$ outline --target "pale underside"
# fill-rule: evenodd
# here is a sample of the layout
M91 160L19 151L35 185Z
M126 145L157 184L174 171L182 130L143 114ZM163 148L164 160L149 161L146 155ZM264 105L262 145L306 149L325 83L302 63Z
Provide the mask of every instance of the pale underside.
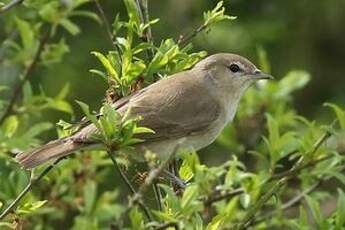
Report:
M130 115L139 116L143 119L139 122L139 126L147 127L154 130L155 134L142 134L138 137L146 141L136 146L138 150L150 150L162 156L171 153L180 139L184 140L182 146L197 150L206 146L214 140L224 126L221 116L221 107L218 101L212 96L204 85L202 77L193 76L190 71L174 75L167 79L162 80L140 91L131 97L117 102L114 105L119 113L124 114L130 107ZM90 135L96 132L96 128L92 125L89 125L76 134L74 138L87 141L90 139ZM193 77L193 81L189 80Z

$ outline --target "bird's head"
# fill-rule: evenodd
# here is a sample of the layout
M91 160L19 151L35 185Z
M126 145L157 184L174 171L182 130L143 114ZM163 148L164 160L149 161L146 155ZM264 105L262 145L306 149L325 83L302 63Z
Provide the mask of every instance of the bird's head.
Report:
M201 69L202 71L206 71L209 78L218 85L227 90L231 90L233 92L237 92L241 94L243 92L253 83L259 80L264 79L274 79L271 75L264 73L260 70L252 63L244 57L235 54L225 53L218 53L220 54L215 54L208 57L199 62L194 68Z

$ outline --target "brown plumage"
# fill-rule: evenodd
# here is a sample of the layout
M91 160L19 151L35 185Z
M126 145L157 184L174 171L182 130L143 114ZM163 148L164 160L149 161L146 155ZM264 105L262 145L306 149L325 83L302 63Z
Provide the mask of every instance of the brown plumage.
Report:
M238 102L242 94L251 83L258 79L267 78L268 75L263 74L250 62L245 58L232 54L215 54L198 63L193 69L172 75L149 86L129 97L121 99L113 105L122 116L130 108L130 115L135 116L139 115L142 119L138 125L154 129L155 134L143 134L139 137L146 141L135 146L139 153L148 149L156 153L160 156L165 156L171 153L181 138L186 139L183 147L198 149L202 148L209 144L216 138L227 123L232 120L236 110ZM72 136L54 141L28 152L19 154L16 158L24 168L32 168L50 160L65 156L81 149L99 147L99 143L90 142L90 136L98 131L94 125L90 124ZM229 66L235 64L241 69L240 73L229 71Z

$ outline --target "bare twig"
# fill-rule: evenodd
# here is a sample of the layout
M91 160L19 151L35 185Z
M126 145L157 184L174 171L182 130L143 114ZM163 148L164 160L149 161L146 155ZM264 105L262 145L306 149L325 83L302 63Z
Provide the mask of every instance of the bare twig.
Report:
M114 152L110 147L107 152L108 155L112 161L114 165L116 170L120 175L122 179L130 191L133 196L137 193L130 181L125 174L118 164L116 160L113 155L113 151ZM139 206L143 211L147 219L150 220L152 219L148 208L140 201L139 203L138 201Z
M289 170L281 173L275 174L271 177L271 181L273 179L279 179L288 176L292 176L304 169L311 167L323 161L331 158L333 156L327 156L322 158L304 163L304 159L303 157L299 159L299 161ZM320 137L315 143L313 147L309 153L306 154L314 154L321 146L331 135L332 134L328 131L326 131L325 134ZM332 122L332 124L331 127L333 124Z
M169 163L175 156L180 146L180 144L178 144L175 149L170 155L167 160L162 163L156 168L152 169L148 174L144 181L141 185L136 193L131 197L129 201L130 201L128 206L123 214L127 214L135 204L140 206L142 203L142 197L143 195L154 182L159 176L167 166Z
M14 7L19 5L25 0L14 0L5 5L0 8L0 14L2 14L8 11Z
M178 152L179 145L178 145L168 159L162 163L156 168L152 169L149 173L144 182L139 188L138 192L132 197L131 202L134 204L141 199L141 197L147 190L152 184L156 178L160 175L167 166L171 160L175 157L177 150Z
M25 195L30 191L33 186L34 185L38 182L50 171L63 159L65 158L63 157L58 159L53 163L46 168L36 177L35 178L32 172L30 172L30 179L28 184L9 206L0 214L0 220L1 220L6 217L9 213L13 211L13 210Z
M102 20L106 30L107 36L111 43L114 47L114 48L118 54L121 61L122 63L122 58L121 56L122 52L119 46L116 41L116 37L114 33L111 31L111 27L109 22L101 5L99 2L99 0L94 0L95 3L100 16ZM120 70L119 72L121 72Z
M173 186L176 186L178 190L180 189L184 190L186 187L187 186L185 182L173 173L169 172L171 171L165 170L163 172L166 177L172 182Z
M136 192L130 181L125 174L118 164L116 160L113 155L113 150L108 149L107 153L109 157L112 161L114 165L116 170L120 175L123 181L126 185L132 194L135 194Z
M12 97L10 99L9 104L3 113L2 117L0 119L0 124L2 124L8 115L11 114L15 103L19 96L21 91L24 84L30 77L32 72L38 63L40 59L40 57L45 45L47 42L49 38L49 32L47 32L42 38L39 43L39 45L37 49L33 59L29 65L24 69L23 77L22 78L15 87L13 91Z
M270 188L268 192L262 195L259 199L249 210L241 221L241 222L237 224L230 229L234 230L238 230L247 229L247 228L251 223L255 217L256 214L258 210L260 210L265 203L275 194L277 193L282 186L282 185L286 183L287 179L288 178L282 178L275 184Z
M153 183L153 187L155 198L157 205L158 210L161 211L162 209L162 201L161 203L162 197L161 192L159 187L157 183Z
M199 33L206 29L209 26L205 23L203 23L203 24L199 26L199 27L188 33L184 35L181 35L177 42L178 44L179 45L183 47L184 46L191 40Z
M305 164L303 156L292 168L281 176L279 180L267 193L263 194L261 198L255 203L247 213L241 222L237 224L232 227L233 230L240 230L248 228L248 226L252 225L256 217L256 214L262 207L281 187L284 184L289 180L307 164L310 164L310 162L317 162L313 164L320 162L319 160L314 161L310 161ZM327 130L324 135L321 136L315 143L312 149L304 155L309 155L309 154L313 155L332 134ZM274 175L265 182L265 184L280 177L272 178ZM324 157L325 160L329 157ZM292 201L293 203L298 201ZM335 123L333 122L331 126ZM292 204L287 204L290 205Z
M283 211L291 208L297 205L304 199L305 195L309 194L316 190L322 183L322 181L320 180L315 183L307 189L304 191L298 194L282 205L280 209L281 210ZM260 217L256 218L255 223L257 223L269 218L273 216L277 211L278 210L273 210Z
M237 189L235 189L231 191L227 192L223 194L216 195L214 196L212 195L205 200L204 203L205 206L209 206L214 203L221 200L228 199L241 194L244 193L244 190L241 188Z
M147 24L149 21L148 1L149 0L135 0L138 12L141 20L143 24ZM141 37L142 41L147 42L153 44L153 39L151 27L152 26L148 26L144 32L143 35L143 37ZM152 49L146 51L147 57L150 61L153 57L154 53Z

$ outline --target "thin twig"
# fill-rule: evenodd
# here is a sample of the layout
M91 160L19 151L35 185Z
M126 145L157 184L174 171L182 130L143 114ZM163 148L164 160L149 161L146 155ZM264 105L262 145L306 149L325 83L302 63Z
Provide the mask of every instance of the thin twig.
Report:
M136 192L133 186L130 181L125 174L118 164L116 160L113 155L113 152L115 151L109 150L108 149L107 153L110 158L112 161L114 165L116 170L120 175L123 181L126 185L130 191L132 193L130 194L135 194Z
M14 0L12 1L0 8L0 14L2 14L8 11L14 7L19 5L25 0Z
M149 23L149 19L148 2L147 0L135 0L137 8L138 13L142 23L145 24ZM147 42L151 44L153 44L153 38L152 33L151 26L148 26L143 33L143 35L141 38L143 42ZM151 49L147 50L146 49L147 58L150 60L152 60L154 53L155 52Z
M186 187L187 186L185 182L173 173L167 170L164 170L163 172L166 177L171 181L174 187L178 187L176 189L178 190L182 189L183 191Z
M331 178L327 178L321 177L323 178L319 178L317 182L304 191L298 194L282 205L280 208L283 211L287 210L297 205L304 199L306 195L312 193L326 181ZM274 210L256 218L255 222L252 223L252 226L253 225L260 222L264 220L272 217L276 212L276 210ZM343 172L345 168L345 166L342 171Z
M275 174L271 177L271 180L275 179L279 179L288 176L292 176L304 169L311 167L323 161L331 158L333 156L327 156L322 158L304 163L303 161L304 159L302 156L297 163L289 170L281 173ZM332 134L328 131L326 131L324 135L323 135L317 140L312 149L309 153L305 154L307 155L311 154L312 156L321 146L331 135Z
M153 187L155 198L157 205L158 210L161 211L162 209L162 201L161 203L162 197L161 192L159 187L157 183L153 183Z
M24 84L30 77L32 72L38 63L40 59L40 57L45 45L47 42L49 38L49 32L46 32L46 33L42 38L39 43L39 45L37 49L33 59L29 65L25 68L22 79L19 82L15 88L14 88L12 96L7 107L3 113L2 117L0 119L0 125L4 122L7 116L12 113L13 108L16 101L19 96L21 91Z
M248 225L253 221L258 210L260 210L265 203L275 194L277 193L282 186L282 185L286 183L287 179L288 178L281 178L277 183L273 185L267 193L263 194L259 199L249 210L241 221L241 222L237 224L230 229L234 230L238 230L247 229Z
M317 189L322 183L322 180L320 180L315 183L307 189L305 191L301 192L282 205L280 208L280 210L284 211L293 207L297 205L303 200L306 195L311 193ZM273 210L260 217L256 218L255 223L257 223L269 218L273 216L277 211L278 210Z
M199 33L206 29L209 26L205 23L203 23L203 24L199 26L199 27L188 33L184 35L181 35L179 39L178 40L177 44L183 47L184 46L191 40Z
M148 174L144 181L141 185L136 193L131 197L130 196L129 204L123 214L127 214L131 209L133 206L138 204L141 205L142 203L142 197L143 195L154 182L159 176L167 166L169 163L175 156L180 146L180 144L178 144L174 150L170 155L167 160L162 163L156 168L152 169Z
M123 181L126 185L130 191L133 196L137 193L136 192L133 186L130 181L125 174L118 164L116 160L113 155L114 150L113 152L110 147L107 152L108 155L112 161L114 165L116 170L120 175ZM151 220L152 218L150 214L149 210L141 201L137 204L139 204L139 206L143 211L145 215L148 220Z
M34 177L33 173L31 171L29 183L27 185L22 191L15 199L0 215L0 220L1 220L7 216L17 205L24 196L30 191L33 186L34 185L38 182L50 171L63 159L65 158L64 157L57 159L54 163L45 168L38 176L39 177Z
M329 159L333 157L334 156L329 155L329 156L324 157L311 161L308 162L297 167L295 167L287 171L286 171L272 175L271 180L278 179L288 176L292 176L295 175L302 170L309 168L318 164L319 163Z
M244 193L244 189L240 188L239 189L235 189L225 193L226 194L222 194L214 196L213 195L208 198L204 201L204 205L207 206L209 206L214 203L221 200L228 199L241 194Z
M177 150L178 152L179 144L172 153L167 160L162 163L156 168L152 169L149 173L144 182L139 188L137 193L133 196L131 200L133 204L134 204L141 199L141 197L147 190L152 184L156 179L163 171L167 166L171 160L175 157Z
M284 173L284 174L275 185L256 202L247 213L241 222L237 224L232 227L233 230L239 230L246 229L251 225L252 225L256 217L256 214L269 199L275 194L276 194L283 184L284 184L289 180L295 175L298 170L299 172L304 165L305 165L304 160L303 156L288 172ZM315 143L310 151L303 155L313 155L322 145L332 134L327 130L324 135L321 136ZM266 184L270 182L275 179L272 179L273 175L272 177L268 179L265 183ZM330 125L333 126L334 122Z
M109 22L101 5L98 0L94 0L95 3L100 16L102 20L106 30L107 36L116 51L117 52L121 62L122 62L122 52L119 46L116 41L116 37L114 33L111 31L111 27ZM120 70L119 72L121 72Z

